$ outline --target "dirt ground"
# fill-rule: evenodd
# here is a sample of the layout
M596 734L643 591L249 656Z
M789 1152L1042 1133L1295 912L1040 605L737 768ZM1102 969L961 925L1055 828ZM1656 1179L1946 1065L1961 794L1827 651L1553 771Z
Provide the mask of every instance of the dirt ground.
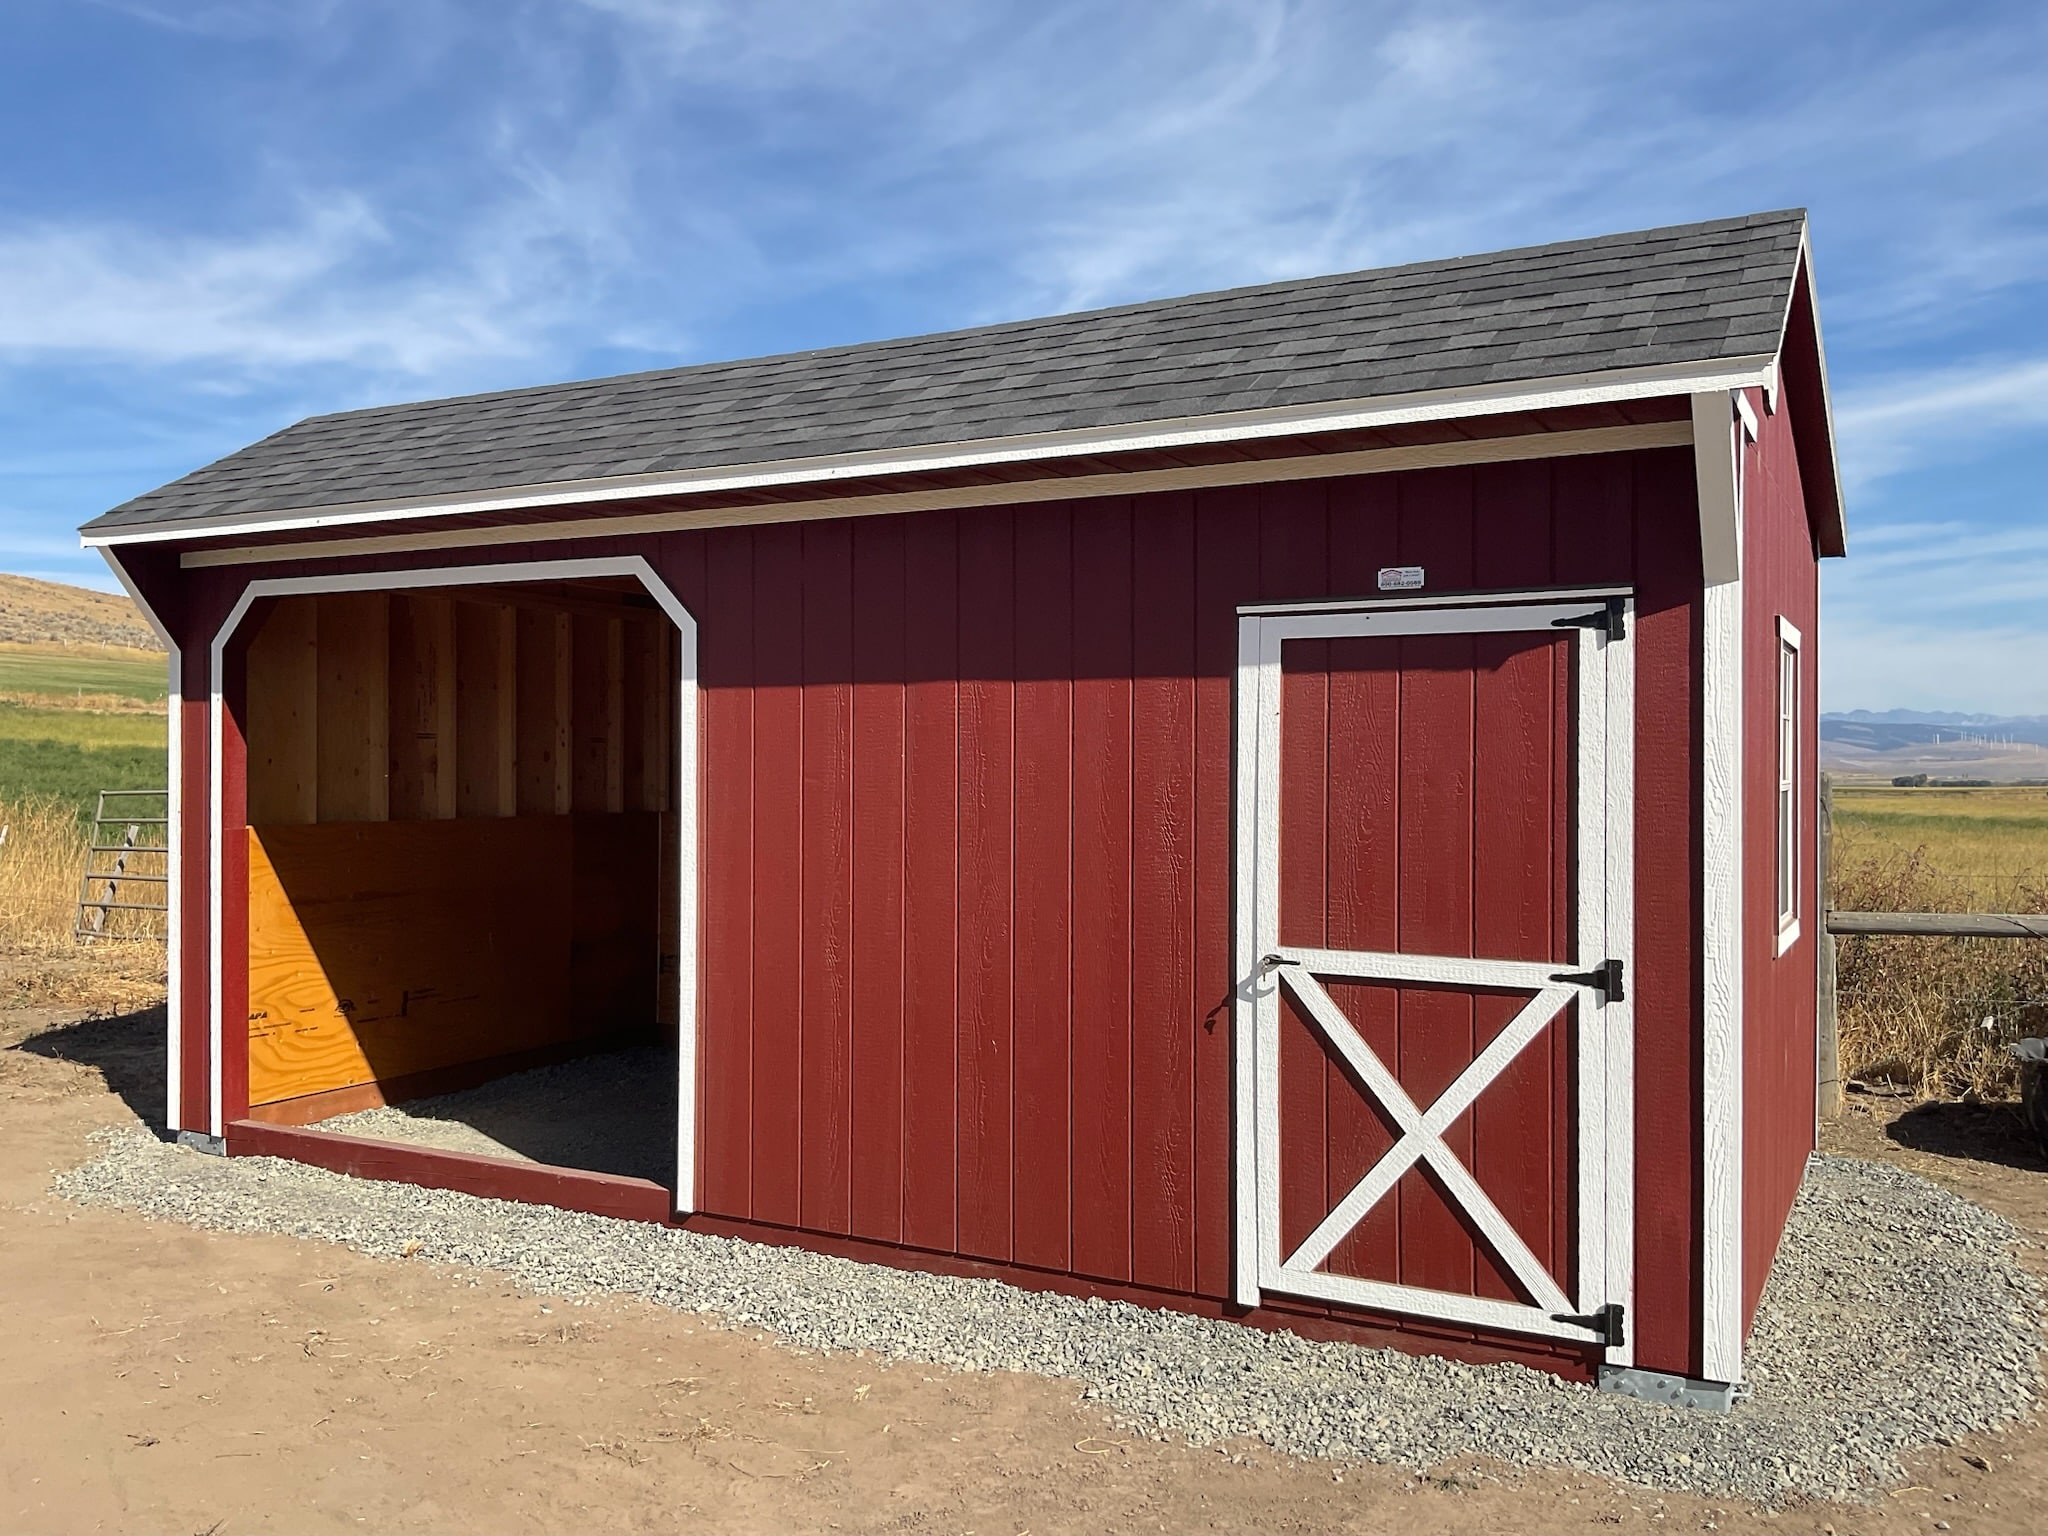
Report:
M577 1305L514 1293L490 1276L369 1258L285 1237L217 1235L66 1204L45 1193L51 1171L86 1160L90 1129L131 1119L161 1091L160 1014L115 1021L20 1008L0 1012L0 1279L8 1343L0 1363L0 1532L244 1536L259 1532L884 1531L1015 1536L1019 1533L1181 1531L1540 1533L1590 1528L1851 1533L2040 1531L2048 1503L2048 1432L2038 1425L1917 1457L1910 1484L1871 1506L1804 1506L1773 1513L1549 1473L1462 1462L1421 1479L1393 1469L1294 1462L1255 1445L1196 1450L1121 1437L1067 1385L1029 1377L961 1375L852 1357L804 1358L757 1337L622 1299ZM1864 1101L1829 1133L1832 1148L1917 1169L2048 1237L2048 1173L1995 1111Z

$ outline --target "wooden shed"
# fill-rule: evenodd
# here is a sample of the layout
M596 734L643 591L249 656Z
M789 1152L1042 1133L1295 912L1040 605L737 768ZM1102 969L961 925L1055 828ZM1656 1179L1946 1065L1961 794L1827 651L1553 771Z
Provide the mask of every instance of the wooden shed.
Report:
M1817 558L1843 553L1843 517L1803 214L1789 211L870 344L313 417L85 526L172 650L173 887L167 1125L210 1151L283 1154L342 1169L1482 1360L1519 1360L1623 1390L1723 1401L1814 1132ZM660 1066L627 1120L665 1149L648 1176L440 1150L318 1128L342 1113L638 1044Z

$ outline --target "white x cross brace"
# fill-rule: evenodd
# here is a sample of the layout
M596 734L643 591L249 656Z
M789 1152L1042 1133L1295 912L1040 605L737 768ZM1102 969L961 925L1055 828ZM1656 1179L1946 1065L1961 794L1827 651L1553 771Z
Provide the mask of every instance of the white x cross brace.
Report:
M1425 1112L1416 1104L1339 1009L1319 981L1302 965L1283 960L1274 971L1402 1132L1399 1139L1357 1183L1281 1266L1294 1273L1313 1272L1418 1159L1428 1163L1460 1209L1471 1219L1537 1305L1554 1313L1570 1313L1572 1305L1558 1284L1443 1139L1444 1132L1573 999L1575 988L1543 986Z

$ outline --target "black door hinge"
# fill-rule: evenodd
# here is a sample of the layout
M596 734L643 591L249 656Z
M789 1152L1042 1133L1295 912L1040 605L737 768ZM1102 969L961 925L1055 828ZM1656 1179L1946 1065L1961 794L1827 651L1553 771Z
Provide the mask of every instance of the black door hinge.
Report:
M1601 1335L1602 1341L1607 1348L1621 1348L1626 1342L1624 1305L1617 1303L1608 1303L1590 1315L1553 1314L1551 1320L1588 1329Z
M1626 599L1617 597L1608 599L1603 608L1586 613L1559 618L1552 621L1554 627L1575 627L1601 630L1609 641L1618 641L1626 638Z
M1620 1002L1626 1000L1624 961L1609 958L1590 971L1571 973L1556 973L1550 976L1551 981L1595 988L1602 992L1606 1002Z

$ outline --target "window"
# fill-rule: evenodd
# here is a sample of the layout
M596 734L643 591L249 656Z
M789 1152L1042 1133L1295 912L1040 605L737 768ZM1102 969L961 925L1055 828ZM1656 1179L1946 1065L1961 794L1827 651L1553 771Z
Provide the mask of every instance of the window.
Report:
M1778 619L1776 900L1778 923L1777 953L1781 955L1798 939L1800 928L1800 773L1799 750L1800 726L1800 633L1782 618Z

